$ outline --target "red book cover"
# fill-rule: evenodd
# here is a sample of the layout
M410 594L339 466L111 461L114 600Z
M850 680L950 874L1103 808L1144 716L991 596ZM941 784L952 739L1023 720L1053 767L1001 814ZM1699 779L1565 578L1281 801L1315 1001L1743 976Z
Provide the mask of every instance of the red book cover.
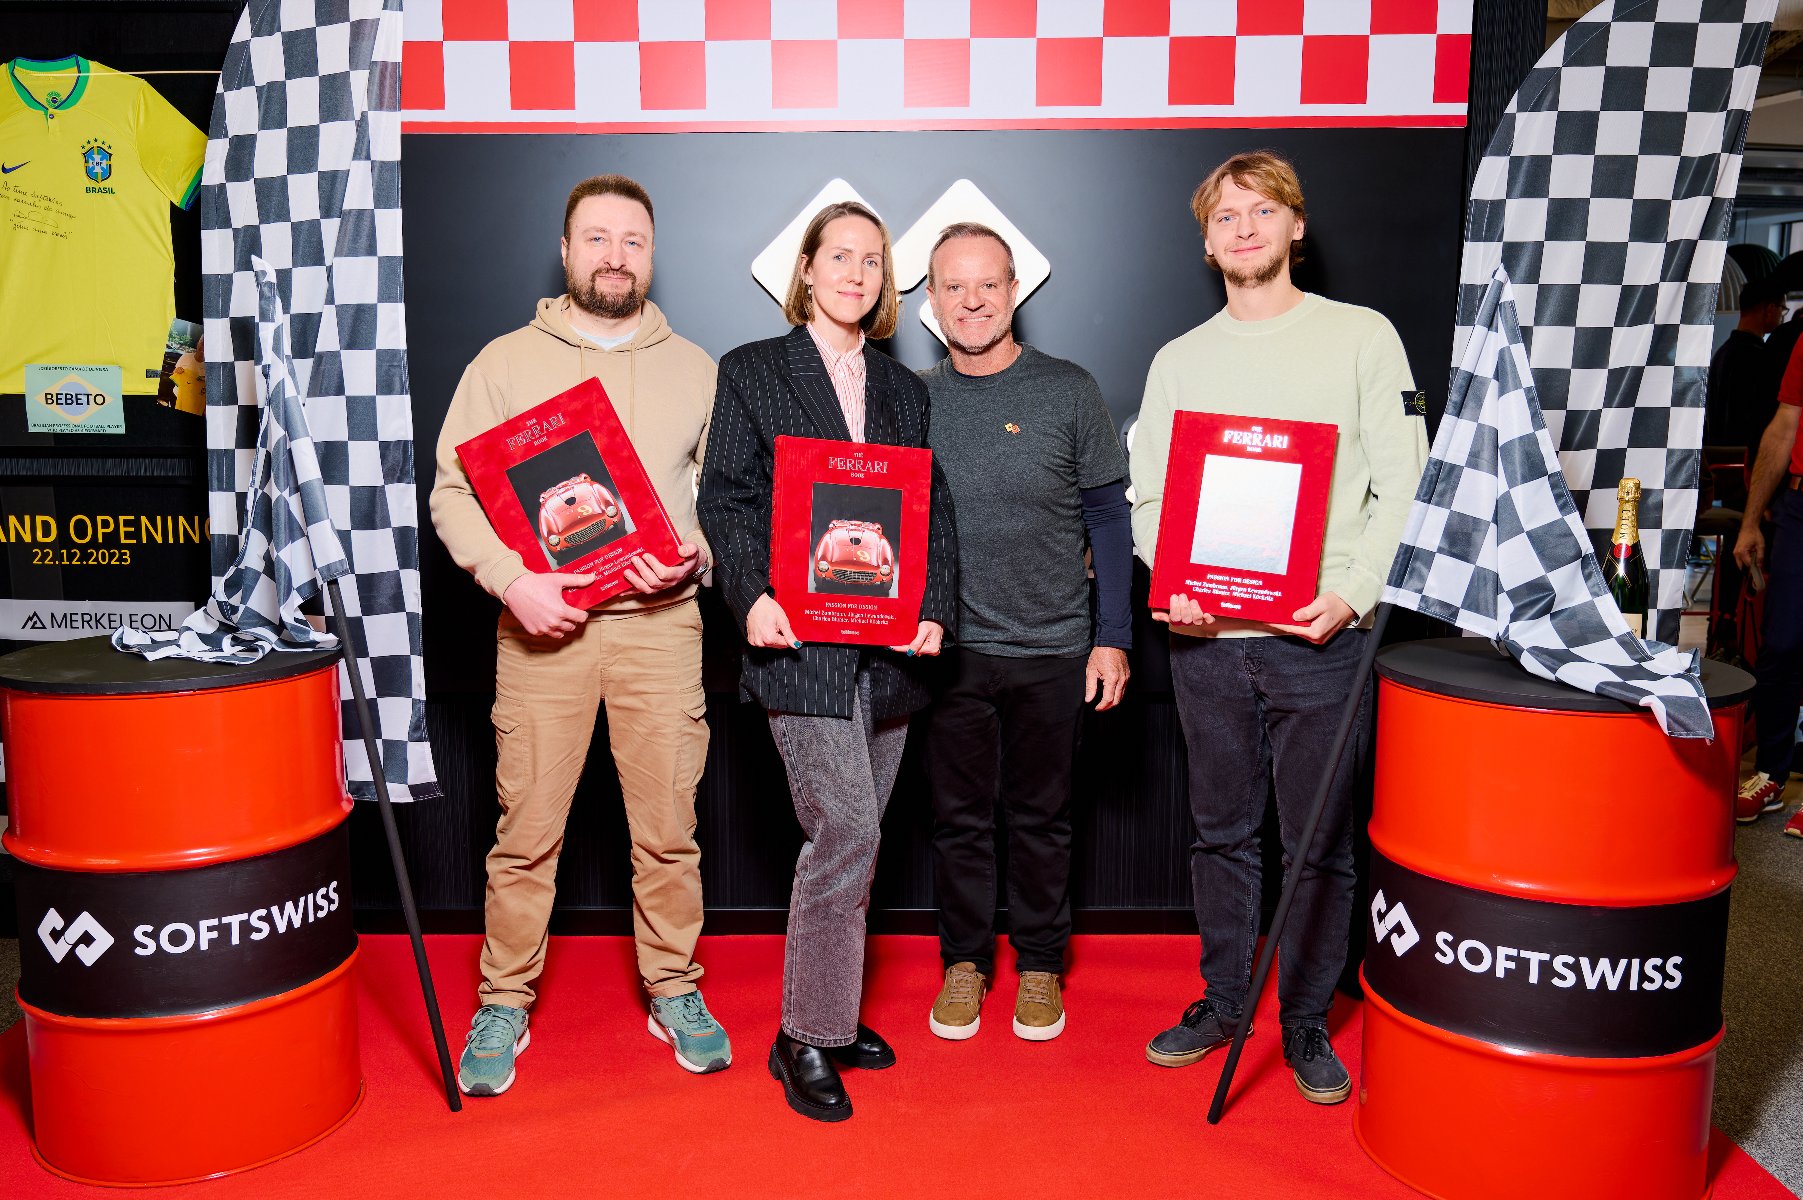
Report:
M1271 623L1294 624L1294 612L1316 597L1338 427L1328 424L1181 411L1175 416L1151 586L1151 607L1163 611L1173 594L1187 594L1210 614Z
M928 449L784 436L777 437L772 517L770 584L798 639L807 641L890 646L910 643L917 632L925 585L932 456Z
M591 378L459 445L457 452L495 532L533 571L592 572L598 577L589 587L565 590L565 601L584 610L633 588L624 573L633 555L646 551L667 565L677 560L679 540L646 472L599 381Z

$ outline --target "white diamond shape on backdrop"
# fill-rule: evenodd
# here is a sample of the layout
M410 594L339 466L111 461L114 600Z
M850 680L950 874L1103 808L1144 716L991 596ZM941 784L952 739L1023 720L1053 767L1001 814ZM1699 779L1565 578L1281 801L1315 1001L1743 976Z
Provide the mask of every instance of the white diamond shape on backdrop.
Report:
M876 211L845 179L835 178L827 183L753 260L751 270L755 280L780 304L784 303L805 229L814 214L827 205L846 200L857 201Z
M931 249L941 230L956 222L972 221L987 225L1001 235L1013 251L1019 288L1018 302L1023 302L1050 276L1049 260L994 203L969 178L955 181L894 244L898 290L910 291L926 279ZM933 315L929 297L922 296L917 309L920 322L942 342L946 340Z

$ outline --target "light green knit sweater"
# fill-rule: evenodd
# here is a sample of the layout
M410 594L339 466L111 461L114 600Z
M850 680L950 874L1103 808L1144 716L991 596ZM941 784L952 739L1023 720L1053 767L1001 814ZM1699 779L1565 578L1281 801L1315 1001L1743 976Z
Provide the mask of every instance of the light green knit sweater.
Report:
M1404 406L1416 390L1401 341L1387 319L1373 310L1307 294L1297 306L1281 316L1254 322L1237 321L1224 310L1163 347L1152 361L1130 455L1130 474L1135 493L1132 520L1137 554L1149 564L1156 546L1175 411L1192 411L1332 423L1339 429L1318 589L1336 593L1364 618L1376 608L1428 453L1425 420ZM1271 632L1268 625L1225 619L1211 626L1179 627L1184 632L1237 637Z

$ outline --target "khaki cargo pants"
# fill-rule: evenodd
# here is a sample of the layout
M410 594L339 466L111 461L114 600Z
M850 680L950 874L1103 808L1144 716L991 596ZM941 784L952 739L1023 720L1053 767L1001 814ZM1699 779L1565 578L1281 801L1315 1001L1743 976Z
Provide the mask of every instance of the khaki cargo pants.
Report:
M709 740L701 678L701 618L693 599L619 618L594 616L563 640L531 636L504 610L497 633L497 695L493 711L498 753L496 784L501 811L495 847L488 856L480 1002L529 1008L545 957L548 923L555 895L555 875L570 805L588 752L600 703L605 701L612 753L619 774L632 845L633 916L638 965L645 989L654 996L674 996L693 990L703 970L692 960L703 919L694 798Z

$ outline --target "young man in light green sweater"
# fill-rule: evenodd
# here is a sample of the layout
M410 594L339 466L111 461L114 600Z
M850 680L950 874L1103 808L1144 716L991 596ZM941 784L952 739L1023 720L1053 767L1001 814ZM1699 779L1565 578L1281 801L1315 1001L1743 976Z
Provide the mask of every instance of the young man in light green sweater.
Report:
M1150 369L1130 463L1136 550L1149 564L1156 546L1174 413L1192 411L1332 423L1338 432L1317 596L1282 625L1212 615L1187 596L1153 597L1156 618L1169 622L1174 692L1188 747L1190 800L1197 836L1190 860L1206 994L1147 1046L1147 1059L1164 1066L1187 1066L1232 1039L1245 1012L1261 911L1259 832L1273 774L1285 868L1300 860L1303 874L1280 952L1279 997L1284 1053L1303 1096L1316 1103L1337 1103L1349 1096L1351 1079L1327 1040L1326 1017L1344 963L1354 880L1350 769L1339 772L1311 855L1297 844L1317 783L1328 769L1335 719L1350 693L1369 617L1380 597L1426 457L1427 438L1405 352L1393 327L1377 312L1304 293L1291 280L1306 222L1301 189L1293 167L1277 154L1262 151L1234 156L1207 177L1191 199L1211 264L1225 279L1226 309L1161 349Z

